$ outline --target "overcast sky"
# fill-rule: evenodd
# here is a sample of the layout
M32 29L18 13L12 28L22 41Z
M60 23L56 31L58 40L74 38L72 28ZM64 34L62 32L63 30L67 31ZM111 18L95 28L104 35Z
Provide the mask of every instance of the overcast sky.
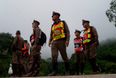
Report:
M85 19L90 20L92 26L96 27L97 30L99 35L99 40L101 41L113 38L116 38L116 29L113 25L113 24L108 21L108 19L105 14L106 10L108 9L110 5L108 4L112 1L110 0L0 0L0 32L7 32L11 33L14 37L16 30L20 30L23 38L29 40L29 37L32 32L32 21L35 19L41 22L40 27L47 35L48 39L49 39L50 30L52 23L53 23L51 18L53 10L58 12L61 13L61 19L66 21L69 27L71 33L71 37L70 44L68 48L68 57L69 55L70 57L73 52L73 45L74 33L75 29L83 30L82 23L82 19ZM43 47L42 52L42 57L50 57L50 47L49 49L47 45Z

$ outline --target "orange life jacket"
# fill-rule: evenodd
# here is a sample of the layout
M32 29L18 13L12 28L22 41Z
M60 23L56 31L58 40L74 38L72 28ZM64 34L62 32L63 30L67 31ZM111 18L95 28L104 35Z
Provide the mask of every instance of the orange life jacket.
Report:
M75 38L74 41L74 46L75 52L79 52L78 53L83 51L83 40L81 36L79 39Z
M24 48L23 46L22 51L23 55L28 55L26 56L30 55L28 53L29 50L26 43L24 43Z
M54 24L52 27L52 33L53 31L52 38L53 36L53 41L56 40L61 39L67 37L65 36L64 27L64 23L62 21L57 24Z

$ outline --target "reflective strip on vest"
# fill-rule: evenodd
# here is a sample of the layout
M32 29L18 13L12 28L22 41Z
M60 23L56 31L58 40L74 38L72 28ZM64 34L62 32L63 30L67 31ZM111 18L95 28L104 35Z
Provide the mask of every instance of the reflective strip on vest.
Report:
M83 41L83 44L89 43L91 40L89 39L87 39Z
M87 43L91 42L91 28L90 28L84 32L84 36L82 37L84 37L83 44L87 44Z
M60 39L65 38L64 27L64 23L62 22L57 23L59 24L53 25L52 29L53 35L52 34L53 40L57 40Z

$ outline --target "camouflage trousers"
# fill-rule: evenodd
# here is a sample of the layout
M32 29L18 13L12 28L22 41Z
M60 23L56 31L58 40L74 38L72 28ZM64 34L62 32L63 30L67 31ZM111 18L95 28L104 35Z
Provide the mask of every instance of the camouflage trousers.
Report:
M40 61L41 59L40 54L41 46L35 46L37 47L32 47L32 49L29 62L29 67L28 68L29 70L26 76L30 77L28 76L30 76L34 77L32 76L37 76L39 74L40 66Z
M15 51L17 52L13 52L12 63L13 72L13 76L20 77L26 73L25 70L24 65L24 61L21 51Z

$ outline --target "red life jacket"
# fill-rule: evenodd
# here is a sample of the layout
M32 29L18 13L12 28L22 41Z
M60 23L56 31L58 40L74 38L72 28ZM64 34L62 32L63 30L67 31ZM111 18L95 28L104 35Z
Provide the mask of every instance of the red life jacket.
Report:
M30 37L30 41L33 46L35 39L35 38L34 34L33 33Z
M24 43L24 48L23 46L22 51L23 55L29 56L29 52L28 54L29 49L30 48L28 48L26 43Z
M75 52L79 53L83 51L83 40L81 36L79 39L77 38L74 39L74 46Z

